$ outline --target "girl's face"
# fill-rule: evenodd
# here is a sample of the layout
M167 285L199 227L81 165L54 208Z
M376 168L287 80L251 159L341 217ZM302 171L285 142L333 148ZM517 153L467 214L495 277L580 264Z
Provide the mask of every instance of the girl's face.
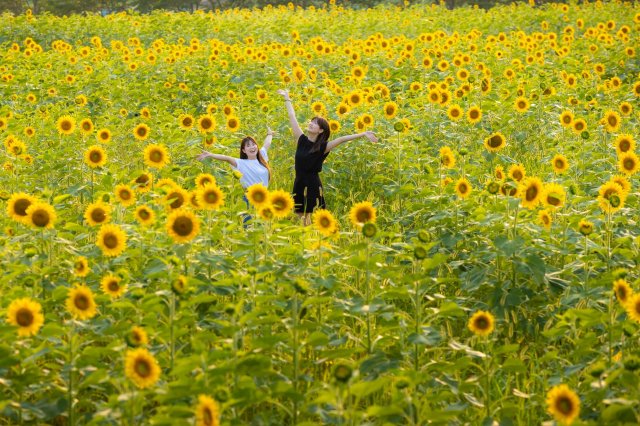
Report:
M323 130L321 128L317 123L316 120L311 120L308 125L307 132L313 134L317 134L322 133Z
M258 150L258 146L254 141L248 140L244 145L243 151L249 158L253 158L257 157Z

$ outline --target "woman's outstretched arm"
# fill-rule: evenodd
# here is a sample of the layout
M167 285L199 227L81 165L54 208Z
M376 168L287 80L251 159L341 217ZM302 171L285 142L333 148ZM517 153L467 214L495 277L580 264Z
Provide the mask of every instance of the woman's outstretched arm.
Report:
M197 160L202 161L206 159L207 158L212 158L216 160L223 161L227 162L228 163L235 168L237 167L237 162L235 158L224 155L214 154L207 151L204 151L204 152L197 156Z
M289 120L293 133L296 142L303 133L298 123L292 103L289 94L288 90L280 89L276 92L284 98Z
M366 131L358 134L353 134L340 137L328 142L327 146L324 153L329 153L333 149L343 143L362 137L366 137L370 141L374 143L378 141L377 137L375 136L374 132L370 131Z
M263 147L265 150L269 150L270 147L272 142L272 138L275 132L274 132L271 128L267 127L267 134L263 143Z

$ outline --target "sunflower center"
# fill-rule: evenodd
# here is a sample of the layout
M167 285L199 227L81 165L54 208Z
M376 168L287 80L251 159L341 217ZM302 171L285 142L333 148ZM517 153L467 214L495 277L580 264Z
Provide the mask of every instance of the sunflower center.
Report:
M276 199L271 201L273 206L276 210L280 210L284 208L285 206L285 201L281 199Z
M37 209L39 210L34 211L32 215L32 219L31 219L33 224L38 227L44 227L48 225L50 221L50 217L49 214L46 210L42 209Z
M619 299L622 301L626 300L627 296L627 293L625 288L621 286L617 289L618 300Z
M628 140L623 140L619 143L619 147L620 151L625 152L629 151L630 149L630 144Z
M253 197L254 201L260 203L265 201L266 197L266 195L262 192L257 192L253 194Z
M489 326L489 322L486 317L478 317L475 322L475 326L480 330L484 330L488 329Z
M610 116L609 116L607 120L610 126L614 127L618 125L617 124L618 122L616 117L612 115Z
M113 292L117 292L120 288L119 284L116 280L112 280L110 281L109 281L107 286L109 290Z
M22 216L26 216L26 212L27 208L31 205L31 201L30 201L26 199L20 199L15 202L14 207L14 211L17 215Z
M150 213L146 210L143 209L138 212L138 216L142 219L145 220L149 219L150 215Z
M168 199L172 199L175 200L170 203L170 207L173 209L176 209L180 207L184 202L184 197L180 194L176 192L174 192L169 195Z
M137 359L134 365L134 369L137 375L143 378L148 378L151 374L151 366L147 360L143 359Z
M559 206L561 202L561 201L560 197L554 194L549 194L547 197L547 203L553 206Z
M473 119L477 119L479 115L479 113L477 111L473 110L471 112L470 110L469 116Z
M455 109L451 110L451 115L452 117L456 117L460 116L460 111L458 109Z
M357 212L356 217L358 222L363 223L367 222L371 220L371 216L369 212L366 210L361 210Z
M183 120L183 125L187 127L190 127L193 123L191 119L189 118L187 118Z
M124 190L120 192L120 198L124 200L128 200L131 199L131 194L129 191L125 190Z
M205 185L209 184L213 183L210 178L206 177L200 180L200 185L203 186L207 186Z
M152 162L158 163L162 161L163 159L163 155L160 151L156 150L152 151L149 157Z
M535 200L538 194L538 189L534 186L530 187L526 190L526 199L527 201L531 201Z
M207 202L212 204L217 202L218 200L218 196L216 192L214 191L210 191L205 194L205 198Z
M84 265L84 263L80 261L79 261L74 264L74 269L78 272L83 272L85 268Z
M458 189L461 194L465 194L467 191L467 185L463 183L461 183L458 187Z
M623 161L623 166L625 170L630 171L634 169L635 167L635 162L633 159L629 158L628 158Z
M331 225L331 221L326 217L322 217L320 220L320 224L323 228L327 228Z
M564 167L564 162L561 160L556 160L555 164L556 168L561 169L565 168Z
M74 301L74 306L78 309L82 311L86 310L89 308L90 304L89 299L86 295L82 294L79 294L75 296Z
M102 156L99 152L95 151L93 151L92 153L91 151L90 158L91 162L96 163L100 162L102 160Z
M207 129L211 128L212 124L212 122L210 120L206 119L201 121L201 125L203 129Z
M107 140L109 138L109 134L106 132L101 132L100 134L100 138L103 140Z
M194 228L193 222L190 218L186 217L178 217L175 221L173 225L173 230L180 236L184 237L190 235Z
M91 212L91 216L92 220L99 223L105 221L106 217L105 211L99 208L96 209L95 209Z
M147 132L145 128L144 127L140 127L139 129L138 127L137 134L142 137L144 137L145 136Z
M34 317L33 312L29 309L25 308L21 308L16 314L16 321L20 327L27 327L31 325L34 321Z
M501 146L502 144L502 139L500 136L494 135L496 136L492 136L489 141L489 146L493 148L497 148Z
M63 121L61 124L61 129L65 131L69 131L71 128L71 122L67 121Z
M579 131L583 130L584 128L584 126L582 122L576 122L575 125L575 129Z
M103 242L105 246L109 249L113 249L117 247L118 245L118 237L114 234L110 233L106 235L105 235L103 239Z
M136 183L143 184L147 184L145 183L149 182L149 178L146 174L142 174L144 175L140 175L136 180Z
M202 419L204 424L208 426L211 425L213 425L213 416L209 408L208 407L203 410L202 415L203 419Z
M560 397L556 403L556 407L558 411L565 415L568 415L572 413L573 409L573 404L571 400L569 398L565 397Z

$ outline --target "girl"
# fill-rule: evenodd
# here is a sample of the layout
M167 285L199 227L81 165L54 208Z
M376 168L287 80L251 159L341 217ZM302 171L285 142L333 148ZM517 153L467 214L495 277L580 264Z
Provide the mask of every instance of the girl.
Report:
M305 225L311 224L311 212L317 208L326 209L322 185L319 175L322 169L323 162L331 150L341 144L361 137L365 137L372 142L377 142L377 138L373 132L369 131L345 136L329 141L330 129L327 120L321 117L315 117L309 122L305 135L301 129L297 121L295 113L288 91L280 89L277 93L283 96L293 134L297 144L295 156L295 177L293 189L293 195L296 213L302 218Z

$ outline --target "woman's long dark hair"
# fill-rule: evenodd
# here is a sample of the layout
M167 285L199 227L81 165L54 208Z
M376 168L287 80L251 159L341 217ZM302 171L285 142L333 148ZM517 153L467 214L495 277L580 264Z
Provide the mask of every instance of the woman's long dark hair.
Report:
M250 142L252 142L257 145L256 141L252 137L248 136L241 140L240 153L240 159L248 159L247 155L244 151L245 146ZM269 180L270 182L271 173L270 168L267 162L262 155L259 148L257 155L257 158L260 164L265 167L268 171L269 175Z
M318 136L311 149L310 152L315 152L319 151L322 145L329 139L330 135L330 127L328 121L322 117L316 116L310 121L315 121L318 126L323 130Z

